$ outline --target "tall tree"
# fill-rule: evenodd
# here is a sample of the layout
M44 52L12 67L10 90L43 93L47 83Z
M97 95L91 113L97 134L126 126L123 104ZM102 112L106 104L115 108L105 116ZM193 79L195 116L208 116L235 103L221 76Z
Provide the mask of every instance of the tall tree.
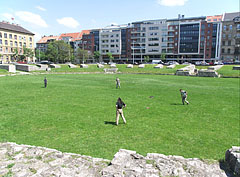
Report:
M95 51L94 54L94 56L93 56L97 63L98 61L99 63L100 56L100 52L99 51Z
M38 49L35 50L35 55L38 61L43 60L47 60L45 53Z
M83 62L81 63L84 63L88 57L88 51L86 50L84 50L80 48L78 48L75 54L76 59L80 59L79 60Z
M161 60L164 61L166 60L166 53L161 53Z
M23 54L21 58L25 60L29 57L30 58L31 58L35 55L34 54L33 50L29 48L23 47Z
M13 55L12 55L16 61L17 61L19 54L17 47L16 49L15 47L14 51Z
M108 52L107 55L109 59L110 62L113 62L111 61L115 58L113 57L111 52Z
M144 56L144 60L146 63L150 61L149 56Z

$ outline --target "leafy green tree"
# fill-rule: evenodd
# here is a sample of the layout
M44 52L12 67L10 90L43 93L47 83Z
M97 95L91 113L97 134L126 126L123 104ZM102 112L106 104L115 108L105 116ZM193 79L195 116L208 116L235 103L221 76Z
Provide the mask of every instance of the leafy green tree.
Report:
M48 46L46 53L47 59L55 63L57 62L60 63L64 63L68 61L71 61L73 57L72 58L73 52L73 50L70 45L66 43L62 40L58 40L60 41L54 41L49 43Z
M79 60L83 62L81 63L84 63L88 57L88 51L86 50L84 50L80 48L78 48L75 55L76 59L80 59Z
M99 51L95 51L93 56L97 63L98 61L99 63L100 56L100 52Z
M27 58L31 58L35 55L34 54L33 50L29 48L23 47L23 54L21 58L22 60L26 60Z
M18 56L19 58L19 53L17 48L15 48L14 51L13 55L12 55L17 62Z
M107 55L109 59L110 62L113 62L111 61L115 58L113 57L111 52L108 52Z
M35 50L35 55L38 61L43 60L47 60L47 58L45 54L45 53L38 49Z
M150 61L149 56L144 56L144 60L146 63Z
M161 60L164 61L166 60L166 53L162 53L161 56Z

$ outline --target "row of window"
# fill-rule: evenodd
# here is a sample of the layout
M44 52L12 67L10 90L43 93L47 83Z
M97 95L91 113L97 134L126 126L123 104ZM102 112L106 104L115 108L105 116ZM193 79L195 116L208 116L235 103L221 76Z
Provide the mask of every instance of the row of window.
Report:
M104 38L109 38L109 36L112 38L113 37L119 37L119 34L114 35L114 34L110 35L102 35L101 37Z
M4 38L8 39L6 38L13 39L13 37L16 41L18 37L20 39L18 40L22 40L26 41L26 37L24 36L19 35L17 38L17 35L9 34L9 35L6 33L4 33ZM32 37L29 37L29 41L33 42L32 41ZM0 38L3 38L1 31L0 33Z
M22 46L26 47L26 43L24 42L25 43L19 42L19 43L16 41L14 41L14 47L19 47L17 46L22 47L24 47ZM13 46L13 41L10 41L9 44L8 44L8 40L5 40L4 44L7 45L5 46L10 45L12 48ZM0 45L2 45L3 43L2 39L0 39ZM30 42L29 47L32 48L32 43L31 44Z
M226 50L227 54L230 54L231 53L231 49L229 48ZM222 54L226 53L225 52L225 49L223 47L222 49Z
M8 47L0 47L0 52L10 53L14 53L14 48ZM21 49L19 49L19 54L22 54L23 52L23 50Z
M119 40L117 39L115 40L110 40L111 43L115 42L119 42ZM108 40L102 40L102 43L108 43L110 41Z
M110 45L111 48L118 47L120 46L117 44L115 45ZM102 48L108 48L110 46L108 45L102 45Z

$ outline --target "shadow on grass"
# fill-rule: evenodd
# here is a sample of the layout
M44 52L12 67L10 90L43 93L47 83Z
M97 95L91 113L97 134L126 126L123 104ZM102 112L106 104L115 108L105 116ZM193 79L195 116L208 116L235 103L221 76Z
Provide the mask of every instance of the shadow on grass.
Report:
M232 171L231 170L229 166L224 159L217 160L219 161L220 170L221 168L225 173L227 177L236 177Z
M184 105L181 103L172 103L169 105Z
M104 121L104 124L116 125L116 122L106 121Z

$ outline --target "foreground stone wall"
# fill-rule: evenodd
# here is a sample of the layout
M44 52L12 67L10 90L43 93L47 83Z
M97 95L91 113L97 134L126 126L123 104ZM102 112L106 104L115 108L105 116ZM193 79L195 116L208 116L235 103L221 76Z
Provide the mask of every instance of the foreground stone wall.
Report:
M16 70L24 71L28 72L38 70L38 67L33 65L18 64L16 66Z
M188 76L196 74L195 73L195 65L190 64L190 65L187 66L183 68L179 69L176 71L176 75L183 76Z
M9 72L16 72L16 66L14 65L0 64L0 69L4 69L8 71Z
M63 153L54 149L25 145L20 145L13 143L0 143L0 175L18 177L22 176L26 177L30 176L39 177L43 176L72 177L114 177L112 176L121 177L128 176L145 177L170 176L199 177L219 177L234 176L233 174L225 172L221 169L218 161L201 160L196 158L190 158L186 159L180 156L167 156L162 154L152 153L148 153L146 157L136 153L135 151L132 151L121 149L115 155L112 161L104 159L70 153Z

